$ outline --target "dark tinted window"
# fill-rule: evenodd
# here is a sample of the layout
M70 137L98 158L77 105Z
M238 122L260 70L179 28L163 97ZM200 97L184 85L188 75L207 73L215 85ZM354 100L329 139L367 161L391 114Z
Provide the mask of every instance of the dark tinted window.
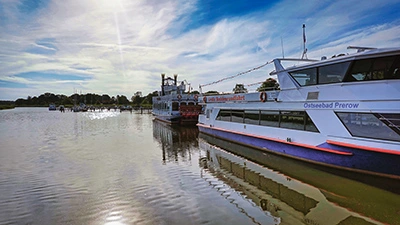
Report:
M400 79L400 56L397 56L392 66L392 67L386 75L385 77L388 79Z
M244 115L244 120L245 122L243 123L250 124L254 124L258 125L259 123L259 111L257 110L245 110Z
M371 80L394 79L400 79L400 61L399 56L392 56L388 57L384 57L373 59L358 60L354 62L350 72L344 81L362 81Z
M311 119L305 111L289 111L257 110L228 110L220 110L217 117L217 120L234 122L267 126L275 127L279 127L298 130L303 130L315 132L319 132L317 128Z
M282 115L281 116L280 127L285 128L300 130L304 130L304 123L305 125L304 118L304 112L281 112Z
M279 111L260 111L260 125L269 126L278 127L279 125Z
M318 129L317 128L311 119L308 115L306 115L306 119L305 130L307 131L318 132Z
M343 63L331 65L319 67L319 71L318 76L319 76L318 83L322 84L333 83L342 82L343 78L344 77L349 66L350 62L346 62L344 63Z
M178 111L179 109L179 103L177 102L172 102L172 110L174 111Z
M231 113L231 120L232 122L243 123L244 120L243 115L244 114L243 110L232 110Z
M228 121L232 120L231 119L231 117L230 110L220 110L219 114L218 115L217 120Z
M308 69L291 72L290 73L297 82L302 86L313 85L317 84L317 69L315 68L310 68L312 69Z

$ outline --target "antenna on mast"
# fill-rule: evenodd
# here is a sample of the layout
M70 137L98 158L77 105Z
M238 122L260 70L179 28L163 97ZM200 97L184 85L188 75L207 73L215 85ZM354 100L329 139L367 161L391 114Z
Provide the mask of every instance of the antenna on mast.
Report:
M282 54L282 58L284 58L284 54L283 41L282 36L281 38L281 42Z
M306 42L305 26L305 25L304 23L302 27L303 31L303 51L301 59L305 59L303 58L307 59L307 55Z

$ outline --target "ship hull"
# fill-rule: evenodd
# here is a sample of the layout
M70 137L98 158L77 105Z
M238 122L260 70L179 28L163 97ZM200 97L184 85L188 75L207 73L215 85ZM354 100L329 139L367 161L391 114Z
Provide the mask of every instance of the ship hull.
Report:
M318 146L318 148L310 148L302 146L297 143L286 142L269 140L268 138L257 137L249 134L241 133L224 129L220 129L200 124L198 124L199 131L206 134L233 142L262 150L268 152L312 163L335 168L369 174L387 177L396 179L400 179L400 155L396 154L391 154L360 149L335 146L328 143L324 143Z

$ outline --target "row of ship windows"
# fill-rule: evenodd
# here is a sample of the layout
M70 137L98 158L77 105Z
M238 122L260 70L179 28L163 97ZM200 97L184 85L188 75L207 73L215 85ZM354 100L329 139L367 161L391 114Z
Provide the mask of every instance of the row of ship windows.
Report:
M176 102L172 102L172 111L177 111L179 110L179 106L182 105L186 106L187 105L197 105L197 103L191 102L185 103L187 102L179 102L181 103ZM153 107L154 109L165 110L169 110L169 107L166 102L161 102L163 103L153 103Z
M250 110L235 110L221 109L217 116L217 120L224 121L248 124L267 126L315 132L319 132L317 128L311 119L305 111L284 111ZM336 113L340 120L352 136L359 137L377 139L396 141L400 141L400 114L365 113L359 113L340 112Z
M298 130L302 130L314 132L319 132L315 125L308 115L305 111L276 111L254 110L227 110L221 109L217 117L217 120L248 124L267 126L278 127Z
M392 79L400 79L400 56L381 57L372 59L357 60L353 62L346 62L306 69L290 72L290 75L302 86L343 82L345 82L375 80Z

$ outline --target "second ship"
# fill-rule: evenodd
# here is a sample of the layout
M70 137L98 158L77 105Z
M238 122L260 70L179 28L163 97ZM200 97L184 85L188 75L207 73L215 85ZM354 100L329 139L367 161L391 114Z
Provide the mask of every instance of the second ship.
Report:
M188 92L186 92L186 84L182 80L178 86L177 75L176 73L173 78L169 77L165 77L165 74L161 74L162 81L161 84L161 90L157 96L153 97L153 114L155 117L155 119L173 125L173 124L184 125L195 125L198 121L198 117L202 110L202 106L198 104L198 94L190 94L190 86Z

